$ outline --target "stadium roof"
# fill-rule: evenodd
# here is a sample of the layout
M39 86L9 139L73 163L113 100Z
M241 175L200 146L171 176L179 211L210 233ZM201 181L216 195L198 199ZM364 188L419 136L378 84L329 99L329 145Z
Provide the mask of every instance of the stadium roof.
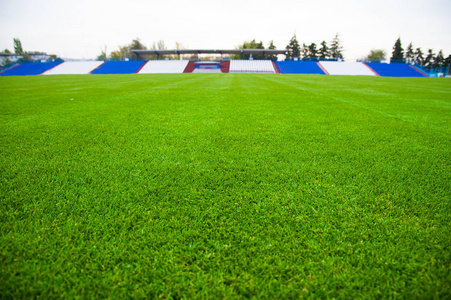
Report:
M243 49L221 50L197 49L193 49L189 50L185 49L178 49L180 50L174 49L176 50L132 50L137 56L144 55L167 55L200 54L217 54L224 55L222 54L243 55L277 55L281 54L286 55L287 50L267 49Z

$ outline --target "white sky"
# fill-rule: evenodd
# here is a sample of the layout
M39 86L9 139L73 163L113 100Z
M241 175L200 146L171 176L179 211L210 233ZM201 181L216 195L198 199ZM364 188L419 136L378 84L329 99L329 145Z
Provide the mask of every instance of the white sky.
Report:
M386 49L389 58L396 39L400 36L404 50L410 42L425 52L432 47L436 53L442 48L446 57L451 53L451 0L311 0L307 1L301 0L193 0L189 1L173 0L130 0L126 1L106 0L0 0L0 51L7 48L13 52L13 37L19 38L25 51L43 51L65 58L95 58L106 45L108 53L138 37L148 48L154 41L163 40L169 49L174 49L176 41L181 42L185 49L232 49L246 40L262 40L266 48L271 39L279 49L284 49L295 32L301 44L315 42L318 46L324 39L329 43L336 33L340 33L345 52L345 59L351 61L367 55L371 49Z

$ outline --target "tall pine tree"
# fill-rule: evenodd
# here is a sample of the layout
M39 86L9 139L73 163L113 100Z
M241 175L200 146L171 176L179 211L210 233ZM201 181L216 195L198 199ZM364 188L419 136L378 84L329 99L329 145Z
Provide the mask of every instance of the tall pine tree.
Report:
M326 41L323 41L321 44L321 48L319 50L319 57L322 59L326 59L328 58L330 54L329 51L329 47L327 45Z
M429 49L428 52L428 54L424 60L423 64L425 67L432 68L434 66L435 54L434 52L433 54L433 49Z
M278 60L277 59L277 55L271 54L269 55L267 55L267 59L274 61ZM269 44L268 49L276 49L276 45L275 47L274 43L272 39Z
M301 50L302 56L302 58L308 58L309 56L309 51L308 47L304 42Z
M405 60L406 58L407 63L411 63L414 59L414 54L415 56L414 49L412 44L411 42L407 48L405 55Z
M392 57L389 59L393 60L397 60L400 61L404 59L404 51L402 47L400 38L398 38L393 48Z
M311 58L317 58L317 45L315 43L311 43L308 47L308 51L310 59Z
M417 48L415 52L414 57L415 62L419 64L419 65L423 65L424 58L423 53L420 47L418 48Z
M444 59L445 61L442 50L440 50L436 57L435 57L433 65L434 68L439 68L444 66Z
M343 49L339 36L338 32L332 41L330 47L330 51L332 58L337 59L343 59L343 53L342 55Z
M289 60L294 60L294 58L298 58L300 55L300 46L295 34L291 39L289 43L286 48L287 48L287 58L291 59Z

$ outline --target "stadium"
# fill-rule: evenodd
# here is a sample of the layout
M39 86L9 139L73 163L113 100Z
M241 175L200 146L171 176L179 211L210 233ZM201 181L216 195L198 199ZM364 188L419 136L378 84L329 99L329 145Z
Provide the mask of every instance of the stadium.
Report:
M429 74L421 70L421 66L406 63L354 62L340 62L336 60L314 61L292 60L275 61L262 59L258 60L231 60L227 58L209 62L201 61L193 61L180 59L181 55L197 54L242 55L253 55L265 57L269 55L286 55L288 50L262 49L207 50L201 49L192 50L131 50L137 58L118 61L66 61L58 60L47 62L32 62L16 63L0 72L0 76L49 75L90 74L130 74L201 73L265 73L298 74L339 75L398 77L439 77L446 76L449 72L449 66ZM159 60L160 56L177 55L179 60ZM156 55L157 60L140 60L140 56Z
M365 10L346 17L352 7L330 1L328 6L314 2L299 6L296 1L281 1L274 10L262 2L216 3L210 1L151 3L136 1L126 4L80 0L67 5L64 1L30 3L32 14L26 14L27 6L5 2L6 11L17 11L16 18L30 19L23 32L42 37L42 49L66 59L52 57L41 51L3 51L0 56L12 58L0 68L0 299L365 299L451 299L451 79L449 75L449 59L437 54L435 67L419 64L410 56L389 59L349 59L296 54L288 47L250 48L213 43L260 32L284 39L294 31L291 27L304 28L303 36L321 26L344 27L354 34L365 52L378 35L357 33L368 18L395 32L391 16L401 14L398 4L368 6L357 0L352 6ZM186 49L128 48L127 56L107 55L106 46L101 48L104 55L89 59L63 52L77 44L98 54L98 45L127 40L140 29L147 38L185 34L195 48ZM3 13L2 27L17 30L20 26ZM419 18L410 18L430 31L433 26ZM428 10L411 4L410 10L419 10L422 17ZM448 13L440 24L443 29L449 20ZM419 38L422 28L412 27ZM55 44L64 49L50 52Z

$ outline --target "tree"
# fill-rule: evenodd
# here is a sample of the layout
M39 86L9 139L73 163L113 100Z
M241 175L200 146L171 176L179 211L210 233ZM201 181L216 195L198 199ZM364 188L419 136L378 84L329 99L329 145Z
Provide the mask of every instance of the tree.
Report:
M310 59L311 58L317 58L317 52L318 52L316 47L318 46L314 43L311 43L308 47L308 51Z
M423 53L421 49L422 48L417 48L414 55L414 61L419 64L422 65L423 65L424 57L423 58Z
M445 61L442 50L440 50L436 57L435 57L433 65L434 68L439 68L444 66Z
M385 50L381 49L374 49L370 51L370 52L366 58L366 59L371 60L376 60L380 61L385 59L386 58L386 54Z
M14 46L14 50L15 54L20 55L22 55L24 51L23 50L20 39L16 38L13 39Z
M287 58L291 58L291 60L294 60L295 56L297 59L300 55L300 50L301 52L300 46L295 34L291 39L289 43L286 48L287 48Z
M405 55L405 58L408 63L412 62L414 59L415 54L414 51L412 43L411 42L407 48Z
M129 46L130 50L147 50L147 47L141 43L139 38L135 38L137 39L132 40L131 44Z
M265 49L262 41L261 40L258 44L254 38L253 40L249 42L249 41L244 42L241 48L242 49ZM253 59L263 59L263 55L252 55ZM250 55L244 55L245 60L250 58Z
M267 59L274 61L278 60L277 59L277 55L272 54L268 54L270 55L267 55ZM276 49L276 45L275 47L274 43L272 39L269 44L268 49L273 50L271 49Z
M342 55L343 50L343 46L341 45L341 41L339 37L339 33L337 33L331 42L330 51L332 58L337 59L343 59L343 53Z
M435 57L435 53L433 53L433 49L429 49L428 51L428 55L427 56L424 60L423 64L425 67L432 68L434 64Z
M402 47L400 38L398 38L393 48L392 57L389 59L394 60L403 60L404 56L404 51Z
M265 49L265 48L262 41L258 42L254 39L251 41L246 41L242 44L235 47L235 49ZM242 56L239 54L237 55L232 55L231 58L234 59L241 59L241 58L245 59L249 59L250 57L249 53ZM263 54L261 55L252 55L253 59L263 59Z
M301 55L303 58L307 58L309 54L309 50L307 45L304 42L303 45L301 49Z
M11 54L11 51L8 49L6 49L2 52Z
M329 46L328 48L326 41L322 41L321 46L321 47L318 52L320 58L324 59L328 58L330 54L329 50Z
M126 58L130 57L131 55L130 47L126 45L124 46L119 46L119 49L115 51L111 52L110 57L113 59L119 60L123 60Z
M449 55L444 61L444 66L446 67L451 66L451 55Z
M97 57L97 60L106 60L107 58L107 47L105 46L104 50L101 50L101 54Z

